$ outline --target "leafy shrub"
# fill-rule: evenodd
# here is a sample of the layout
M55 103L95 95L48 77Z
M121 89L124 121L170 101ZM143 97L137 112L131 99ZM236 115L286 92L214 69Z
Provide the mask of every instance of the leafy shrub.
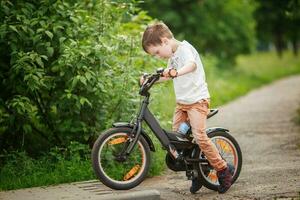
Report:
M0 15L1 23L0 28L0 87L4 89L0 91L0 152L4 149L8 151L19 149L25 149L31 155L36 155L54 146L67 146L71 140L92 144L95 138L100 131L111 125L113 121L130 119L129 113L135 112L135 104L137 100L136 84L141 68L154 62L148 58L144 58L140 46L140 36L145 24L151 20L146 14L135 9L134 3L114 3L106 0L84 1L55 1L51 0L35 1L21 1L14 2L1 0Z

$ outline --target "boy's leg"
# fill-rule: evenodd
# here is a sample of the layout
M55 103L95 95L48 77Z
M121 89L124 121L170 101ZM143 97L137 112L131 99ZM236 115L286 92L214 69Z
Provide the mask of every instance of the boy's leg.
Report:
M175 110L173 118L173 124L172 129L173 131L177 131L181 123L187 121L187 114L183 107L181 105L177 104Z
M179 126L182 122L186 121L187 117L187 113L182 109L180 105L176 105L176 107L173 119L173 126L172 130L175 131L177 131ZM169 145L170 151L170 152L173 156L173 157L177 159L178 158L182 156L176 151L176 150L175 146L171 144Z
M219 193L224 193L230 188L232 180L232 176L229 171L227 164L221 157L217 149L210 139L207 135L205 130L206 128L206 120L208 112L209 104L207 100L203 100L194 104L190 105L190 107L187 111L190 122L192 129L193 135L197 142L207 158L210 164L217 170L217 174L219 181L220 185L218 189Z
M210 139L207 135L205 129L206 131L206 120L208 112L208 101L206 100L202 100L202 101L192 104L188 111L187 111L190 122L192 129L193 135L197 143L206 156L211 165L218 171L219 171L227 167L227 166L226 162L222 159L217 149Z
M188 119L187 115L188 116L186 111L187 107L186 105L178 104L177 103L173 119L173 131L177 131L179 127L182 122L186 122ZM198 178L196 178L192 180L192 184L190 188L190 192L193 194L195 194L202 186Z

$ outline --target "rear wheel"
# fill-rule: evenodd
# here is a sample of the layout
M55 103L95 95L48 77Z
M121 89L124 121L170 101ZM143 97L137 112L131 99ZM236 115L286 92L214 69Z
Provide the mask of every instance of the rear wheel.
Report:
M236 181L239 176L241 170L242 164L242 154L239 146L236 140L228 133L224 131L216 131L209 134L208 135L211 140L215 145L219 151L220 154L222 158L226 161L228 166L231 171L233 178L233 183ZM199 176L201 181L204 186L210 189L217 191L219 186L219 184L216 170L209 164L205 164L201 163L197 165ZM199 154L198 154L200 158L205 158L205 157L204 153L200 150Z
M141 135L136 145L130 155L126 158L120 156L120 154L124 148L128 143L128 136L132 130L131 128L123 127L119 127L117 128L112 128L101 134L94 144L92 151L92 164L96 175L102 183L111 188L119 190L125 190L130 189L136 186L142 182L145 178L148 172L150 163L150 150L149 146L143 137Z

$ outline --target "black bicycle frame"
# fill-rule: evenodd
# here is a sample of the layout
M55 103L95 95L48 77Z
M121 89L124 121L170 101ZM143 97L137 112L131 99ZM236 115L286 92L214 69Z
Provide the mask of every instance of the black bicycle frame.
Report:
M153 115L148 108L150 95L146 95L141 105L140 111L139 111L137 120L136 124L133 129L133 132L137 133L133 136L133 140L129 145L126 151L126 154L129 155L133 149L137 142L140 136L142 129L142 122L145 121L146 123L155 135L159 140L163 146L165 148L169 150L170 141L166 134L156 119Z
M129 144L125 148L123 151L127 155L129 155L135 146L137 142L138 141L142 131L142 123L144 120L151 130L159 140L162 145L168 152L172 154L171 149L175 148L174 147L171 143L171 142L164 130L161 127L159 123L153 115L148 108L150 95L150 94L146 95L141 105L136 122L136 123L133 128L132 133L130 137ZM207 159L205 158L189 158L185 160L192 163L195 162L208 163Z
M147 124L152 131L156 136L164 147L166 148L170 145L170 141L163 129L162 129L160 125L156 119L152 114L148 108L147 106L146 109L144 111L144 119Z

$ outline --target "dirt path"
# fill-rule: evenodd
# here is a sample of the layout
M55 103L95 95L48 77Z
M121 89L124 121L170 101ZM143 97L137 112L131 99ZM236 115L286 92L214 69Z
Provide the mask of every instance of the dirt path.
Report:
M268 199L289 197L290 198L300 199L300 150L297 146L300 142L300 127L296 126L293 120L296 114L296 110L300 105L300 76L294 76L289 78L277 81L270 85L263 87L248 94L222 107L216 116L209 120L209 126L222 126L228 128L240 144L243 154L243 167L239 178L235 185L225 195L218 195L217 193L204 188L199 191L196 195L189 194L188 189L190 183L188 181L179 185L180 179L176 179L179 175L169 177L170 187L170 191L177 193L177 199ZM163 191L161 197L168 197L168 194Z
M195 195L189 194L190 181L187 181L184 173L178 173L167 171L165 175L148 179L134 190L157 189L161 195L161 199L180 199L184 200L197 199L300 199L300 150L297 146L300 142L300 127L295 125L293 119L300 104L300 76L294 76L281 80L277 81L272 84L256 90L220 108L220 112L209 121L209 126L222 126L228 128L240 144L243 154L243 166L242 171L238 180L226 194L220 195L216 192L203 188ZM120 193L106 188L97 181L67 184L44 188L35 188L5 192L0 192L0 199L6 200L23 199L41 199L45 200L50 199L101 199L101 195L112 193Z

